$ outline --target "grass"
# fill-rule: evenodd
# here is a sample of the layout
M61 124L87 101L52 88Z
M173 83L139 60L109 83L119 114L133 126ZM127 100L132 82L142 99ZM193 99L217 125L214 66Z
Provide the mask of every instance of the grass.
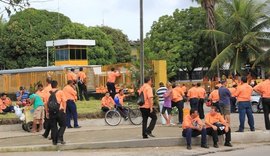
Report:
M96 113L102 111L100 110L101 106L101 101L99 100L92 100L92 99L89 101L78 101L76 102L77 108L78 115L79 114ZM17 118L15 119L19 118L13 113L8 113L6 114L0 114L0 120L3 119L12 119Z

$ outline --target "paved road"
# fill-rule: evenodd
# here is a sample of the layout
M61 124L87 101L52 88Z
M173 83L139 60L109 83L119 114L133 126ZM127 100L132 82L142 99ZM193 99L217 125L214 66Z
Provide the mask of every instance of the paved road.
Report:
M192 156L196 155L217 156L251 156L258 155L265 156L269 155L270 149L270 144L247 144L245 145L236 145L232 148L226 147L221 147L217 149L210 147L210 149L203 149L199 147L194 146L192 150L186 150L184 146L178 147L173 147L139 148L131 148L111 149L89 150L64 151L50 152L27 152L5 153L0 153L1 156L49 156L47 155L54 156L72 156L76 155L85 156L93 155L104 156L127 156L125 155L134 156L139 156L137 155L144 156Z

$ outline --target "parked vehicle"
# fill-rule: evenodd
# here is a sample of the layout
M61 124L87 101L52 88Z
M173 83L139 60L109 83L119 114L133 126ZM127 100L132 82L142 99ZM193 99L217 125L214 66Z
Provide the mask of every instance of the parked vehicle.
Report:
M259 113L263 111L263 109L262 102L260 94L256 93L258 92L253 91L251 98L252 110L253 113ZM236 112L238 112L238 101L236 104Z

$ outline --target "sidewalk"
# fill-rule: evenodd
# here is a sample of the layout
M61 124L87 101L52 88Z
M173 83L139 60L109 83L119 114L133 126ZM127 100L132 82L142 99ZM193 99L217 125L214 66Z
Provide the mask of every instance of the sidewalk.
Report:
M83 127L79 129L67 129L64 138L66 142L66 145L53 146L51 140L45 139L40 135L43 133L29 133L22 130L21 125L0 125L0 152L17 151L30 151L53 150L63 150L86 149L111 148L154 147L177 146L185 146L185 139L181 135L182 129L176 126L172 127L163 126L158 123L153 133L157 137L146 139L142 139L141 132L141 126L130 125L128 121L123 121L119 126L109 126L105 124L104 119L95 119L91 120L87 119L88 120L80 120L79 124ZM270 131L264 131L264 123L263 114L254 114L256 131L251 133L247 123L245 124L246 128L244 133L234 133L238 128L239 121L238 120L238 114L231 114L232 140L232 144L239 144L263 142L270 142ZM194 138L193 143L194 145L200 143L199 138ZM212 145L210 136L208 140L210 147Z

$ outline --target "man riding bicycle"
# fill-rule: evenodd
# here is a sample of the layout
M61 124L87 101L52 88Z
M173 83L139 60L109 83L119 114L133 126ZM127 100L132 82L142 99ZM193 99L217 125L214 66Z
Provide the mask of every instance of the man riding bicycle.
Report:
M124 107L124 99L126 95L124 94L124 90L122 89L120 89L118 93L119 94L116 94L114 98L115 106L123 118L126 120L128 119L128 109Z

